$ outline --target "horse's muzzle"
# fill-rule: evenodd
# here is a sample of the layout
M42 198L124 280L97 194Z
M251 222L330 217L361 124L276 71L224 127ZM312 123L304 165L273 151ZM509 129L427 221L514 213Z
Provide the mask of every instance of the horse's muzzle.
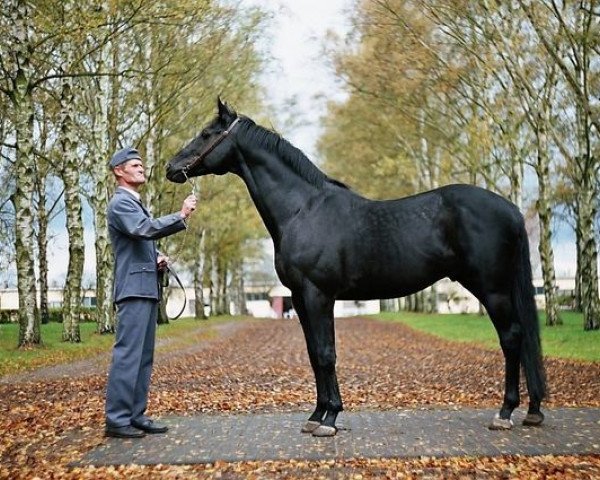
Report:
M185 175L184 174L182 169L176 169L174 168L170 165L167 166L166 178L170 181L176 183L185 183L187 179Z

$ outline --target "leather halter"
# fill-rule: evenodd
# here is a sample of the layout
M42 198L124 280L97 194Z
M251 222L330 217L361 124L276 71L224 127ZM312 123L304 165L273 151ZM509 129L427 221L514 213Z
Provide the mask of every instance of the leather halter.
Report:
M230 125L227 129L222 132L208 147L192 160L189 164L182 168L182 172L186 179L188 178L187 173L189 170L194 168L197 166L231 133L240 120L240 117L236 117L234 121Z

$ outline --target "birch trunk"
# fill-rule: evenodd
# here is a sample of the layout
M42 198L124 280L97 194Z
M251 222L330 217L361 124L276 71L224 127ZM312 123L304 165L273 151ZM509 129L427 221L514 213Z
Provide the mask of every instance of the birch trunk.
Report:
M600 328L600 301L598 289L597 246L595 238L594 223L596 216L596 206L597 198L594 186L594 179L590 179L579 186L578 194L579 214L577 220L581 235L579 258L581 259L580 274L581 303L584 321L584 330L596 330Z
M73 79L65 76L62 80L61 109L61 135L62 157L64 161L62 176L65 188L64 192L67 234L69 241L69 261L64 291L62 312L63 320L62 340L77 343L81 341L80 329L81 287L84 259L84 248L82 206L80 195L80 167L77 152L77 135L75 129L75 99Z
M227 299L227 271L221 258L215 253L211 253L211 284L210 288L211 294L211 316L229 314L228 302Z
M159 303L157 322L158 325L165 325L170 323L167 311L167 304L169 296L169 292L168 289L163 289L160 293L161 297Z
M546 325L558 325L563 323L558 313L556 294L556 286L553 249L551 244L552 232L551 228L552 220L552 210L547 189L550 178L547 137L545 129L546 119L540 119L536 130L537 150L537 162L535 166L538 182L538 194L537 207L540 229L539 249L545 297Z
M419 191L431 189L431 186L434 181L433 177L434 173L433 163L429 156L429 146L425 131L425 109L421 108L418 113L418 123L417 127L418 137L418 150L417 157L418 157ZM414 311L421 312L425 311L425 297L427 294L423 290L414 294ZM426 103L425 108L429 107Z
M99 96L99 117L96 124L94 134L96 149L93 155L95 162L100 167L92 169L95 187L92 202L94 209L94 215L96 258L96 324L98 333L102 334L115 332L115 317L113 305L113 260L108 233L108 222L106 215L110 193L110 187L112 179L107 165L110 154L108 150L108 140L106 136L106 128L108 124L107 103L109 96L107 79L101 79L101 92Z
M194 270L194 301L195 319L207 319L204 309L203 282L205 271L205 252L204 248L205 244L205 232L203 228L199 235L199 253L196 259Z
M210 273L209 295L210 301L210 316L214 316L219 315L218 293L219 291L219 276L217 270L217 256L213 251L210 255L210 265L209 269Z
M518 152L513 140L510 140L509 150L511 155L510 176L510 200L518 207L520 211L523 211L522 185L523 177L523 163L521 159L522 157Z
M153 205L157 200L157 188L158 182L155 176L155 172L157 161L156 154L156 150L158 135L156 124L156 105L155 88L156 76L151 73L152 69L154 49L154 41L155 35L151 26L147 30L147 34L144 52L145 66L149 73L146 76L143 82L146 101L146 132L144 164L147 180L143 192L145 201L144 202L151 214L154 212Z
M96 320L97 332L101 334L111 334L115 332L115 318L113 304L113 261L108 232L107 211L112 179L107 165L110 157L109 122L109 106L112 100L110 79L106 75L93 79L96 83L97 94L93 99L94 103L92 107L94 120L92 138L94 149L90 153L93 157L91 172L94 182L94 194L92 200L94 213L96 273ZM105 45L100 50L96 67L99 72L112 71L111 52L114 48L111 41L107 41ZM103 3L103 11L108 11L107 4Z
M19 347L41 343L40 320L36 310L36 282L34 268L35 239L33 226L35 218L32 207L35 188L35 168L33 152L33 129L34 107L31 88L32 69L29 54L29 49L33 41L33 34L29 20L31 16L27 1L18 1L11 4L8 10L11 20L11 32L14 48L13 53L17 70L14 80L14 89L11 97L14 115L14 123L16 135L16 154L14 167L16 182L16 189L12 198L15 210L15 243L17 274L17 285L19 300Z
M580 233L578 222L577 222L575 227L576 241L576 261L575 284L574 298L575 308L576 312L582 312L581 285L581 264L582 266L581 253L582 250L581 245L581 231ZM576 206L576 219L579 216L578 211L580 210Z
M230 302L228 285L227 281L228 273L228 269L225 263L221 261L218 262L219 266L220 286L219 297L219 301L221 314L227 315L231 315L230 306Z
M580 163L580 175L577 190L579 213L577 220L581 234L580 241L580 257L581 263L580 292L585 331L600 329L600 300L598 286L597 244L595 234L595 225L598 201L598 174L600 170L600 162L597 151L597 139L600 132L600 124L597 112L590 108L594 98L592 76L594 75L592 58L596 58L593 52L591 42L595 37L589 27L598 25L593 16L593 7L577 9L577 33L581 36L573 49L578 61L574 66L574 78L578 87L577 104L577 137L579 148L577 159Z
M235 263L232 274L231 291L235 314L240 315L247 315L248 312L245 299L243 267L243 261L240 260Z
M36 187L38 198L38 233L37 237L38 255L38 263L39 275L38 280L40 303L40 311L39 309L41 323L45 324L49 323L48 292L48 269L47 246L48 214L46 210L46 195L45 191L44 180L38 172L39 177L36 177Z

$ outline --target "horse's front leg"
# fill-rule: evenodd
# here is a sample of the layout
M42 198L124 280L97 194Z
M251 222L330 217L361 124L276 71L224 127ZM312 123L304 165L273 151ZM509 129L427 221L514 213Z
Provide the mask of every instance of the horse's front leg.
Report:
M316 428L320 426L327 410L327 400L325 392L324 378L318 366L314 341L312 341L313 336L311 332L307 314L304 306L304 302L302 295L292 293L292 300L294 307L299 317L305 338L310 362L315 377L317 397L316 407L306 423L302 428L302 433L312 433Z
M337 431L335 423L338 414L343 408L335 368L336 357L335 348L335 336L333 316L334 299L322 293L310 283L301 292L293 295L293 301L300 318L307 344L307 349L315 376L317 391L317 404L315 410L309 418L302 431L311 433L316 436L333 436Z

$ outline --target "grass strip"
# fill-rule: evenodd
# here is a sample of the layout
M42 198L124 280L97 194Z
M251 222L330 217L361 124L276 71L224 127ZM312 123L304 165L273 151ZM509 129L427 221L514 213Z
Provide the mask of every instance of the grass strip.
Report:
M0 324L0 376L22 372L42 367L72 362L110 351L114 342L114 334L97 334L95 323L80 323L81 343L66 342L62 341L62 323L51 323L41 325L42 344L38 346L25 348L17 348L19 328L18 324ZM214 334L213 327L221 323L234 320L246 321L247 317L220 316L204 321L191 318L182 318L167 324L157 326L157 340L168 340L160 349L168 349L191 345L200 340L209 338Z
M409 312L385 312L372 316L381 320L400 322L416 330L452 341L474 343L486 348L499 349L498 337L491 321L487 315L467 314L429 314ZM540 320L542 347L544 356L592 362L600 362L600 330L592 331L584 331L582 313L564 311L559 314L564 321L563 325L545 326L545 315L540 311Z

